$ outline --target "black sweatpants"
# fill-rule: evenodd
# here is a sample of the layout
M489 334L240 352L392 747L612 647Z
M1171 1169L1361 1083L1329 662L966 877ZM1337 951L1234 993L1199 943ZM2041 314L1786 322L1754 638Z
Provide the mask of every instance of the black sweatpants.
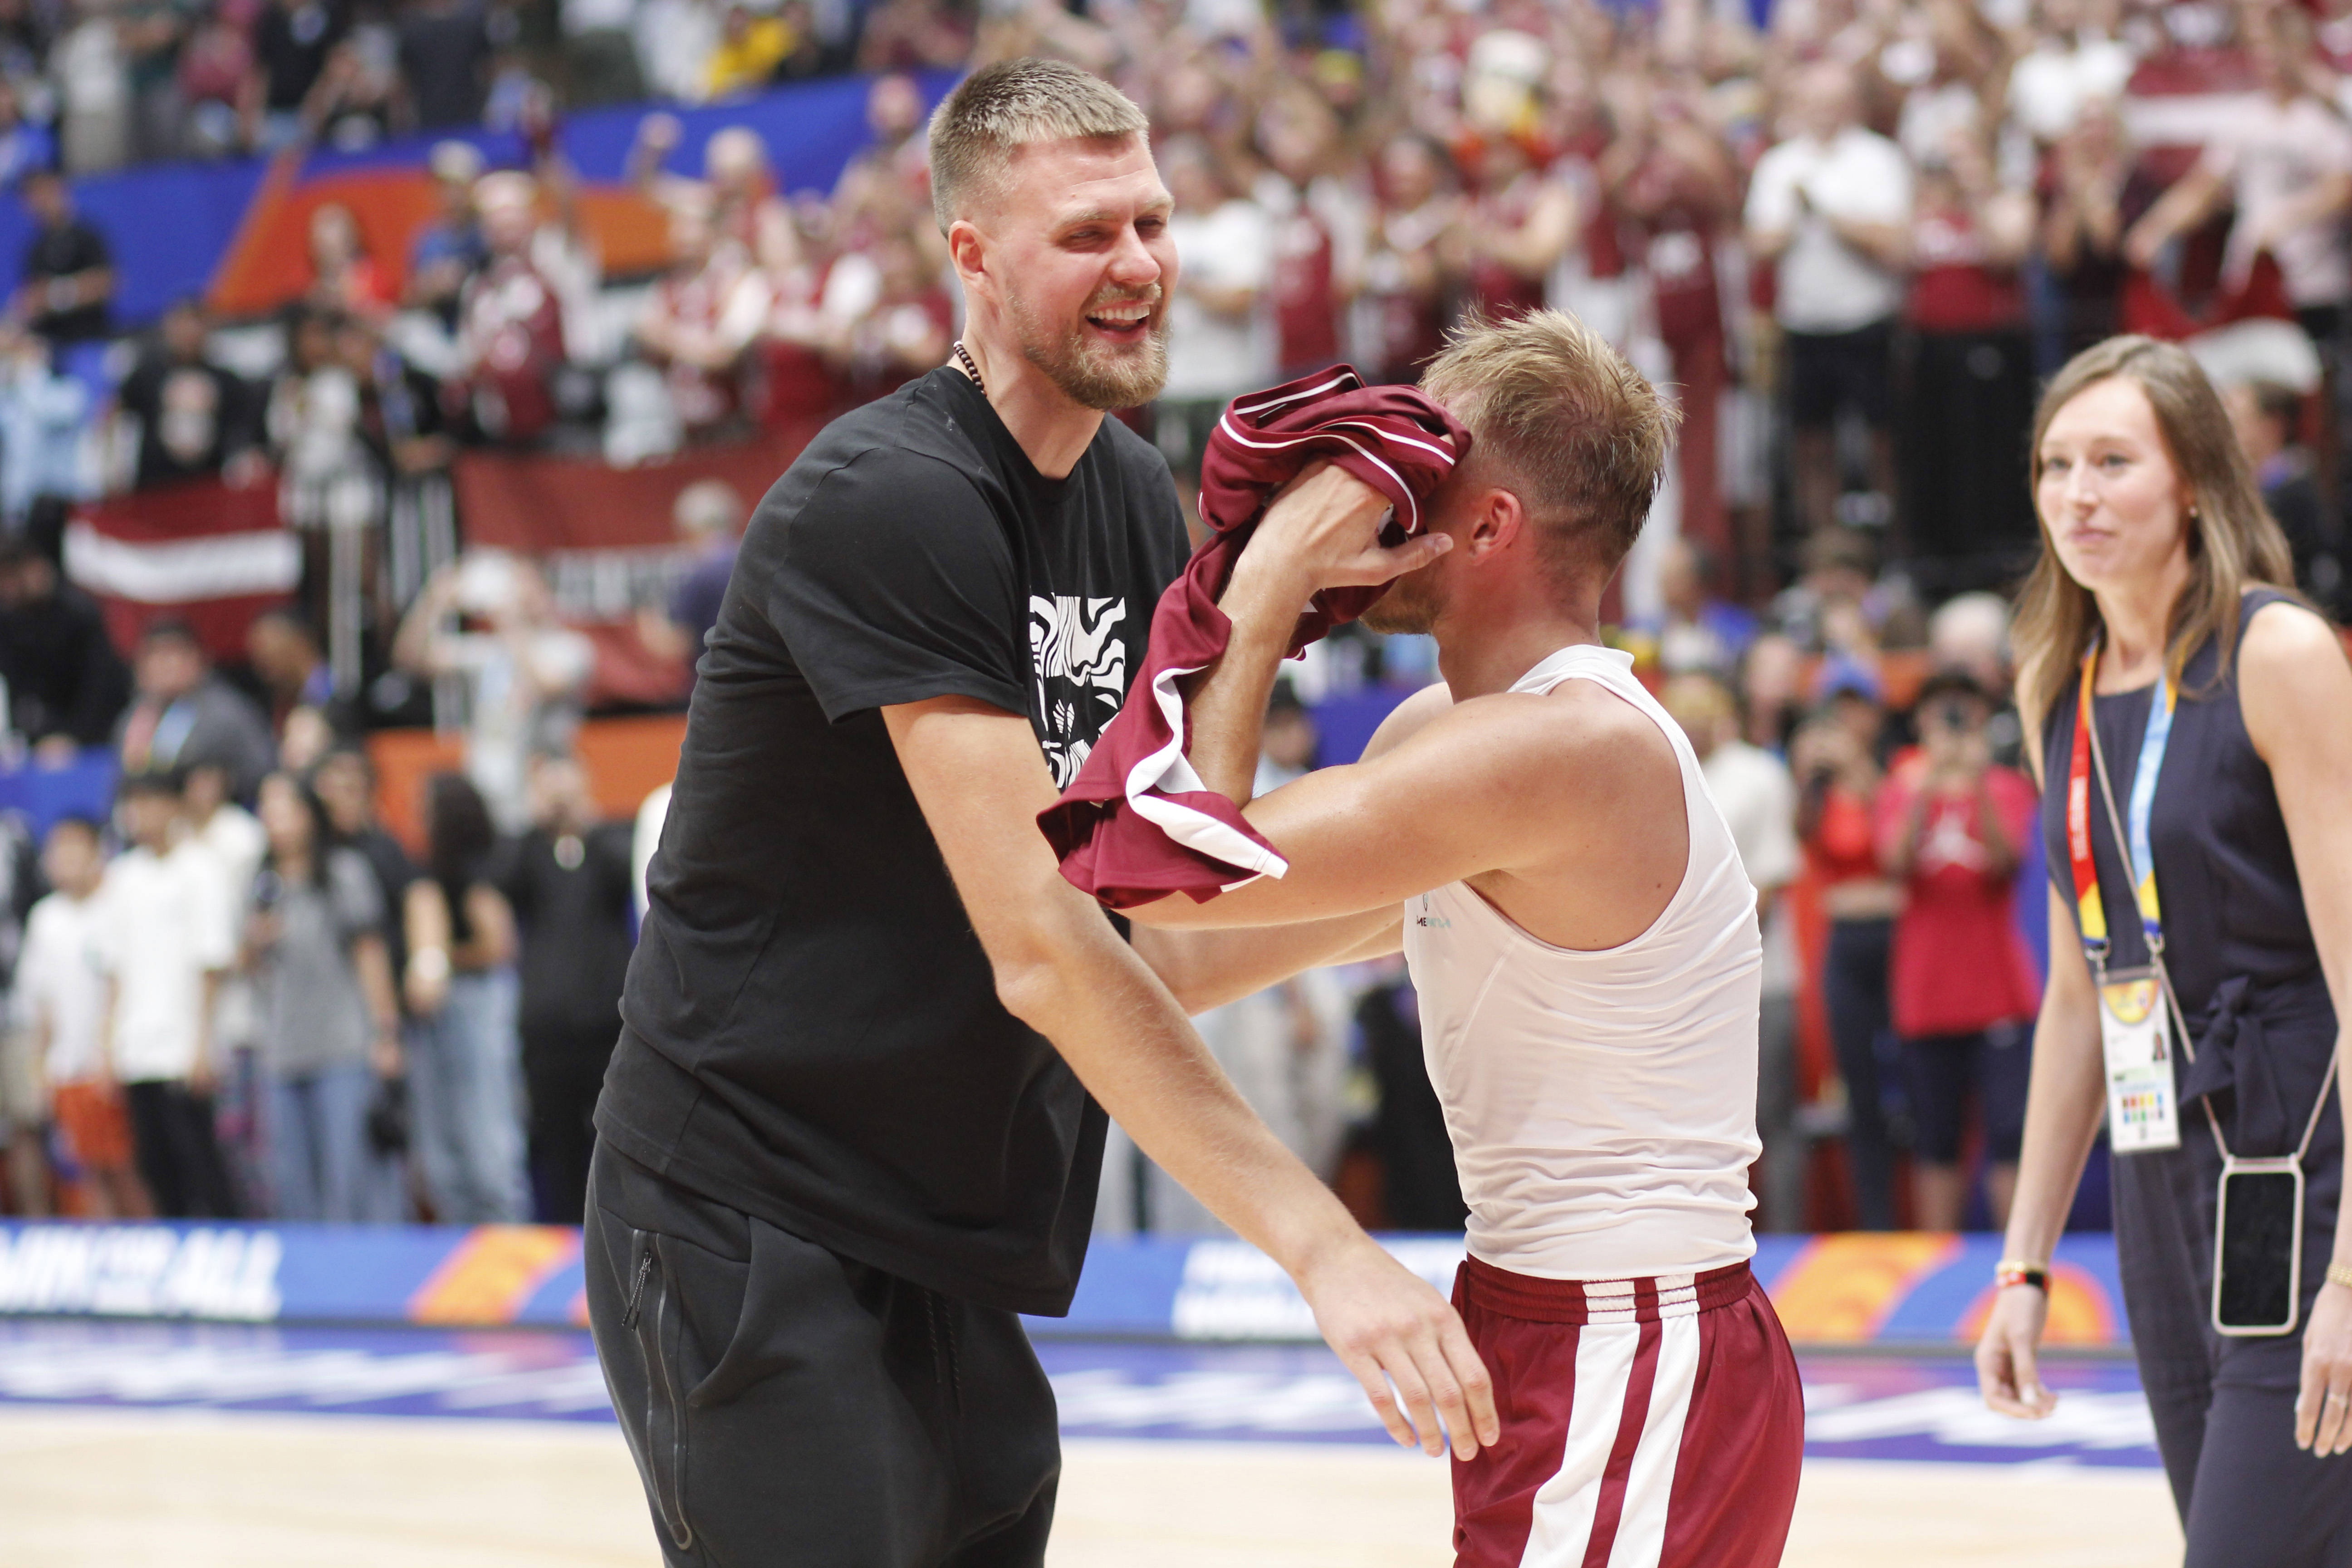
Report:
M132 1130L138 1169L162 1218L238 1218L239 1204L215 1133L213 1099L173 1080L142 1080L124 1084L124 1100Z
M1033 1568L1043 1563L1060 1466L1055 1397L1016 1316L920 1288L669 1184L599 1142L592 1162L585 1245L587 1305L604 1373L651 1504L656 1535L670 1568Z
M2294 1446L2294 1409L2300 1384L2304 1335L2242 1338L2218 1335L2210 1327L2211 1268L2220 1159L2198 1108L2182 1109L2179 1149L2117 1155L2114 1161L2116 1242L2133 1345L2168 1476L2188 1541L2183 1568L2352 1568L2352 1455L2319 1459ZM2307 1182L2303 1262L2302 1321L2306 1322L2333 1246L2341 1170L2341 1124L2333 1092L2305 1167Z

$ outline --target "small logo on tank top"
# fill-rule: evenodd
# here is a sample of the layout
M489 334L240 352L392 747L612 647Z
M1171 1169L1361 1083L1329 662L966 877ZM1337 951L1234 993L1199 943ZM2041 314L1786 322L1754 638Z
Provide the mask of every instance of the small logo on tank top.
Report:
M1436 929L1451 929L1453 922L1444 917L1423 914L1416 918L1416 925L1423 928Z

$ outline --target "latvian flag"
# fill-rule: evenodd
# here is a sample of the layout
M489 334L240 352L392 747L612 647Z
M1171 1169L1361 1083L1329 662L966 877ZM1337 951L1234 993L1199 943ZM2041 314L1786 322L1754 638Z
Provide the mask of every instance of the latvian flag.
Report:
M299 537L280 524L277 485L270 481L238 489L207 479L106 499L77 509L63 541L66 576L99 600L116 645L129 649L147 625L164 618L186 622L215 658L243 659L247 626L260 611L285 602L299 582L302 556Z

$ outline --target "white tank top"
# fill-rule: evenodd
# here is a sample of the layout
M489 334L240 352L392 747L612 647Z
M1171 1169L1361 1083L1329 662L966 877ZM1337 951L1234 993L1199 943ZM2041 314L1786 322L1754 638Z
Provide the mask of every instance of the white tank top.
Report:
M1666 909L1645 932L1622 946L1586 952L1541 942L1460 881L1408 901L1403 946L1419 998L1426 1062L1444 1109L1467 1205L1469 1253L1496 1267L1545 1279L1610 1279L1696 1273L1740 1262L1753 1254L1747 1169L1761 1150L1755 1130L1761 952L1754 891L1686 737L1633 675L1630 655L1580 644L1547 657L1510 689L1542 695L1570 678L1595 680L1658 723L1680 764L1688 834L1687 868Z

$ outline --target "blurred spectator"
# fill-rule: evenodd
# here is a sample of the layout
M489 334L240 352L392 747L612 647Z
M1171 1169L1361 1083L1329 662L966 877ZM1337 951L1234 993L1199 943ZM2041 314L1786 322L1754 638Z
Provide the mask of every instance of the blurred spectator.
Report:
M1833 428L1841 414L1852 413L1868 426L1872 442L1872 484L1882 498L1894 495L1890 430L1891 323L1903 300L1900 268L1907 247L1911 204L1910 172L1898 147L1861 124L1856 86L1845 68L1825 61L1801 68L1787 95L1793 134L1766 153L1754 170L1746 211L1748 246L1756 260L1777 269L1776 316L1788 339L1787 399L1796 432L1793 471L1800 519L1811 530L1831 525L1840 486Z
M673 590L666 614L647 611L638 618L640 638L656 658L685 662L691 680L710 630L715 626L736 556L746 511L740 496L723 480L708 479L685 487L674 502L673 521L681 546L691 554L691 562Z
M189 9L171 0L122 0L116 11L115 30L124 68L124 82L131 115L132 156L142 162L179 156L184 107L176 79L176 63L191 18Z
M231 6L217 6L197 15L177 58L177 91L182 110L181 151L187 156L215 159L244 149L247 139L244 110L253 91L257 68L251 34L233 16Z
M305 109L317 110L310 100L326 77L330 59L350 28L350 15L341 0L267 0L255 25L254 44L257 69L247 87L246 110L249 139L264 150L276 151L306 135Z
M240 483L256 478L261 431L261 399L253 386L208 357L209 320L202 301L188 296L167 308L154 338L142 347L141 355L116 395L117 410L135 423L134 487L143 489L196 477L228 477Z
M213 1002L220 980L236 955L230 892L216 858L194 840L179 838L182 797L172 774L134 770L126 773L120 795L121 823L130 846L107 869L98 921L108 978L105 1056L126 1097L141 1175L159 1214L167 1218L236 1218L240 1209L215 1132L214 1092L223 1068L213 1037Z
M52 766L71 763L79 748L106 745L130 698L128 671L108 636L101 611L82 590L61 581L56 563L21 536L0 542L0 680L5 683L8 724L31 745L37 760Z
M1885 1230L1894 1228L1893 1152L1885 1110L1881 1058L1891 1020L1889 973L1894 918L1901 904L1901 889L1879 868L1874 834L1874 803L1882 774L1877 751L1885 719L1874 680L1850 661L1828 670L1820 711L1799 731L1791 746L1790 767L1800 785L1798 827L1811 870L1819 886L1830 931L1822 983L1836 1059L1844 1088L1849 1173L1860 1229Z
M2004 1227L2016 1177L2030 1062L2028 1026L2038 1006L2038 984L2015 919L2016 882L2025 835L2034 829L2039 795L2022 773L1994 765L1985 727L1992 708L1986 693L1965 673L1946 670L1930 678L1920 692L1916 710L1921 745L1892 768L1874 805L1880 862L1906 889L1895 933L1890 983L1894 1024L1900 1036L1915 1135L1915 1225L1930 1232L1959 1229L1967 1199L1967 1173L1959 1166L1968 1102L1976 1101L1988 1162L1987 1194L1993 1230Z
M635 0L561 0L558 11L562 35L566 102L572 109L637 100L647 94L631 29L638 7Z
M525 445L543 433L556 417L552 378L564 361L564 315L555 287L530 254L538 226L536 184L528 175L499 172L478 182L476 201L486 253L483 264L469 276L460 290L456 372L444 395L459 429L482 440Z
M268 721L252 701L215 674L194 632L184 622L152 622L141 636L133 659L134 696L117 730L115 746L123 771L134 773L187 766L200 759L218 763L226 769L231 796L248 799L275 761Z
M705 437L726 427L743 410L747 353L768 317L773 300L748 247L718 232L708 200L698 195L672 203L669 214L670 270L655 285L636 322L636 340L641 352L664 372L677 419L689 437Z
M2073 130L2087 104L2120 96L2137 64L2131 49L2113 37L2116 6L2105 0L2039 0L2039 26L2033 46L2011 66L2006 92L2020 124L2042 143L2056 142Z
M1763 632L1752 642L1738 670L1738 688L1744 714L1744 738L1751 744L1778 754L1786 754L1803 714L1805 654L1791 639L1779 632Z
M320 313L381 315L394 303L388 278L369 254L357 221L349 206L329 201L312 210L308 229L311 279L305 296L310 305Z
M1169 140L1158 149L1159 170L1176 204L1168 228L1181 263L1167 308L1168 377L1156 415L1157 442L1180 478L1196 473L1207 436L1227 401L1244 391L1267 384L1275 370L1275 346L1264 301L1273 277L1273 227L1264 209L1234 188L1216 153L1205 141L1190 136Z
M526 1218L528 1204L518 1087L520 1076L513 913L494 882L496 835L480 794L461 775L441 774L429 781L425 804L427 850L425 875L409 884L404 912L408 954L404 990L416 1021L407 1053L418 1168L436 1219L445 1224L516 1223Z
M2221 389L2223 401L2266 508L2279 523L2292 549L2297 586L2332 616L2341 616L2345 602L2339 526L2328 511L2317 483L2312 454L2295 439L2305 400L2291 389L2270 382L2235 383Z
M306 784L279 772L263 780L258 806L269 846L246 921L245 951L261 995L260 1063L266 1091L266 1124L275 1218L295 1221L355 1222L368 1217L368 1114L377 1082L402 1070L397 1013L381 925L386 916L374 877L360 854L333 843L323 808Z
M2162 189L2135 158L2117 103L2108 98L2088 101L2045 161L2040 186L2042 208L2039 238L2042 258L2060 295L2061 356L2068 358L2118 331L2127 265L2123 251L2124 235L2152 205Z
M1985 733L1996 764L2014 769L2024 766L2022 729L2013 698L2009 635L2010 602L1999 595L1982 591L1957 595L1936 609L1927 625L1927 653L1934 669L1960 671L1969 678L1993 706Z
M1357 353L1375 367L1373 373L1382 383L1417 383L1421 367L1441 349L1448 319L1444 309L1444 279L1438 255L1438 244L1454 225L1459 209L1458 196L1445 188L1444 155L1420 133L1406 133L1391 139L1381 151L1377 174L1378 195L1355 314Z
M386 504L385 475L364 438L362 384L343 353L338 336L343 321L320 311L302 309L292 317L290 352L270 394L264 422L279 468L279 514L300 539L303 559L300 595L312 624L331 628L350 621L356 606L338 599L361 588L370 536L381 522Z
M103 338L110 330L115 279L110 249L99 231L76 214L65 180L52 171L28 172L18 189L37 229L26 251L13 310L17 321L53 343L65 344Z
M530 1117L528 1146L541 1223L578 1224L582 1218L594 1132L591 1118L621 1026L620 997L632 948L631 825L602 823L581 763L568 757L541 756L530 766L533 825L516 844L500 880L520 934L520 1032Z
M481 124L493 45L482 0L407 0L397 25L399 68L414 124L425 131Z
M58 37L48 56L47 68L56 84L63 169L77 175L107 172L128 163L132 152L133 117L130 78L123 38L108 0L73 0L73 23Z
M921 88L908 75L892 73L877 78L866 97L866 120L873 140L850 158L835 184L832 204L836 221L848 225L869 219L893 221L903 215L905 197L910 186L921 191L928 184L928 145L919 133L925 129Z
M1682 535L1717 548L1730 542L1723 495L1718 408L1728 380L1730 349L1718 276L1725 243L1736 232L1740 195L1739 175L1728 152L1703 119L1704 110L1680 85L1629 83L1618 99L1619 135L1599 162L1598 174L1614 210L1639 246L1639 258L1647 274L1659 338L1669 352L1682 419L1675 469L1681 483Z
M1276 226L1272 282L1276 344L1276 378L1286 381L1334 364L1344 357L1340 333L1349 301L1362 269L1370 214L1364 195L1349 183L1336 120L1322 100L1309 91L1294 90L1276 97L1259 113L1258 138L1267 161L1252 191Z
M1740 740L1737 701L1727 679L1717 672L1679 675L1665 685L1660 699L1690 740L1710 792L1731 830L1745 870L1756 888L1764 946L1760 1014L1758 1129L1763 1146L1758 1191L1759 1228L1771 1232L1804 1229L1803 1189L1806 1144L1795 1123L1799 1101L1796 999L1800 970L1793 924L1780 897L1802 868L1802 853L1796 836L1797 791L1788 767L1778 756Z
M1715 560L1708 552L1686 540L1676 539L1662 553L1657 577L1664 616L1650 630L1656 638L1660 668L1670 675L1707 672L1727 676L1737 668L1759 629L1755 615L1722 598L1717 590Z
M55 141L47 128L24 120L16 89L5 76L0 76L0 187L16 185L31 170L53 168L58 161Z
M791 26L775 14L775 0L724 0L719 35L703 67L702 97L714 100L754 90L767 84L786 57L798 46Z
M154 1211L138 1173L130 1121L106 1051L107 948L100 889L107 871L103 843L99 824L79 816L63 818L50 829L42 851L42 870L53 890L32 906L11 993L16 1019L43 1077L60 1150L79 1190L79 1216L96 1219L148 1217ZM24 1182L16 1182L20 1203L28 1195Z
M1920 169L1909 238L1911 279L1905 316L1910 331L1903 409L1904 533L1913 551L1948 559L2028 548L2035 539L2022 432L2030 426L2035 393L2022 268L2032 237L2035 213L2030 194L2000 184L1987 137L1972 118L1953 127Z
M880 397L942 362L952 344L955 305L919 244L903 231L878 236L871 248L877 288L872 306L852 323L841 347L851 395L861 401Z
M1534 148L1519 135L1496 135L1486 139L1467 163L1476 174L1476 188L1444 252L1461 278L1469 307L1502 318L1523 315L1546 304L1546 283L1577 234L1580 217L1575 192L1544 167Z
M470 143L447 140L433 146L428 163L438 207L436 218L417 233L410 250L404 300L409 307L435 311L446 326L455 326L460 292L467 279L486 255L475 208L475 187L484 170L481 155Z
M544 579L535 565L496 552L475 552L440 569L429 579L402 624L392 655L396 665L418 676L462 676L467 684L467 770L501 831L519 832L530 823L525 765L533 752L567 752L580 716L579 693L593 665L593 647L582 634L561 626ZM451 630L443 624L454 613L481 619L486 631Z
M2164 194L2126 236L2125 254L2134 266L2149 269L2170 243L2197 227L2226 204L2235 210L2222 264L2222 287L2233 295L2248 291L2258 259L2267 256L2276 264L2288 302L2315 342L2327 350L2336 343L2352 289L2352 255L2341 219L2352 194L2352 134L2336 108L2311 88L2309 18L2298 8L2249 10L2246 44L2263 89L2235 108L2193 168Z
M408 888L419 873L404 847L377 819L375 799L377 778L366 751L346 743L331 748L315 763L310 781L328 816L335 842L357 851L370 866L386 917L383 931L392 973L398 977L407 973L407 952L404 914Z
M15 323L0 321L0 523L20 529L39 508L61 513L65 501L85 498L92 490L83 442L90 409L90 393L82 382L59 373L53 365L50 344Z
M307 709L321 712L340 736L357 732L355 718L336 697L332 674L323 655L314 626L297 609L275 606L257 615L248 626L246 641L248 662L268 698L271 724L282 735L290 714Z

